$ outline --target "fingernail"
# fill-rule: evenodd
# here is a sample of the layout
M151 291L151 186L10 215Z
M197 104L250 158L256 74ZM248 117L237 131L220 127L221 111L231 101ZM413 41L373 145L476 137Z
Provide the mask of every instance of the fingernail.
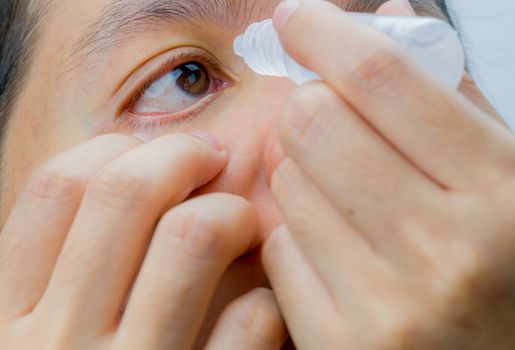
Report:
M291 16L298 8L300 5L300 0L286 0L279 4L274 13L274 24L277 32L282 32L288 20Z
M379 7L375 14L381 15L402 16L416 16L416 12L411 4L408 0L389 0Z
M220 138L216 136L211 133L204 131L199 131L191 133L191 135L201 139L207 143L214 149L219 152L221 152L225 151L225 148L223 143Z

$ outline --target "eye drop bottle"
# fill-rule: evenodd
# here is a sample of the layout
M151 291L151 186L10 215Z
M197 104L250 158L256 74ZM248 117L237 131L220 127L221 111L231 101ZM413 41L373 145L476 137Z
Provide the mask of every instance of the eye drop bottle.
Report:
M462 80L465 67L465 54L457 33L449 24L439 19L431 17L397 17L358 13L347 13L353 18L384 33L403 47L416 62L446 85L452 88L457 88ZM250 25L244 34L237 37L234 42L234 50L237 55L242 57L250 68L255 72L261 75L287 77L298 84L313 80L321 80L317 74L300 65L286 53L281 44L271 19ZM342 32L342 41L346 35Z

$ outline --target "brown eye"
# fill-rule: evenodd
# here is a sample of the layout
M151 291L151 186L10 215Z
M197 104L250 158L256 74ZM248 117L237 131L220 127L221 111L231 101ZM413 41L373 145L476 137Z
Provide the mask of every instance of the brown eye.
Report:
M172 63L173 68L167 68L166 73L142 89L140 93L128 110L130 112L137 115L156 116L156 115L165 114L169 115L190 109L205 99L221 91L225 86L225 80L218 77L223 75L217 73L222 71L212 64L207 65L191 60L179 65Z
M182 90L186 93L192 96L197 96L205 94L209 90L211 83L208 71L204 66L199 63L195 62L189 62L178 67L174 70L173 75L177 76L176 85Z

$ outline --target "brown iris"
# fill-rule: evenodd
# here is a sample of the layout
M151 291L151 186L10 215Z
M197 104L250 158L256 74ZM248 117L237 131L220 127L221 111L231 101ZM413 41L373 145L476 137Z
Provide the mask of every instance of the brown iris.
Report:
M180 66L175 69L174 75L178 76L176 81L176 85L182 90L188 94L192 96L199 96L205 94L209 89L211 81L207 70L204 66L199 63L195 62L189 62Z

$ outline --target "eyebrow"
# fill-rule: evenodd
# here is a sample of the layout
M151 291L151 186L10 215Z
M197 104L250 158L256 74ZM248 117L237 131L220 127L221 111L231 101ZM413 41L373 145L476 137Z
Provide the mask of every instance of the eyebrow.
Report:
M227 30L235 30L251 23L252 19L264 16L265 11L271 12L271 6L268 1L249 0L120 0L114 0L105 7L99 18L76 43L69 58L73 63L72 69L103 53L108 49L140 33L159 29L163 23L177 24L182 23L210 23Z

